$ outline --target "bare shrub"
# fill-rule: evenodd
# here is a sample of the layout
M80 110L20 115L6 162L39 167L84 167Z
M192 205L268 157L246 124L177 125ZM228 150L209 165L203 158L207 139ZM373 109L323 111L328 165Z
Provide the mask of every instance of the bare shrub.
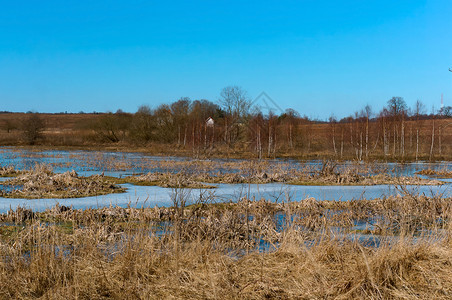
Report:
M38 139L42 137L42 132L45 128L45 124L41 117L40 117L38 113L29 113L27 117L23 120L22 124L22 128L24 136L25 142L30 145L34 145L37 141Z

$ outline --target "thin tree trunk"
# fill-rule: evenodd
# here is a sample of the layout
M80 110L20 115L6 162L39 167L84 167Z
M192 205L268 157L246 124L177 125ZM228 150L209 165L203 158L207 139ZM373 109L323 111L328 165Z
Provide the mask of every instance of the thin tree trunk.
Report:
M416 133L416 161L418 160L419 146L419 128L417 128Z
M274 133L273 149L273 158L277 157L276 156L276 152L277 138L277 131L275 128Z
M402 158L404 158L405 154L405 141L404 136L405 138L405 124L403 119L402 119L401 136L401 150Z
M332 136L333 148L335 156L337 156L337 152L335 140L335 128L333 124L333 132Z
M387 143L387 136L385 124L385 120L383 117L383 145L384 155L386 158L388 150Z
M396 133L397 132L395 122L393 126L394 130L393 139L393 157L395 157L396 153L396 140L397 142Z
M366 160L368 160L368 149L369 133L369 117L367 114L366 123L366 131L365 146L365 150Z
M410 130L410 135L409 133L410 137L410 141L409 150L410 154L412 154L412 149L413 151L412 144L412 137L413 133L412 131L413 127L411 123Z
M441 158L442 155L442 143L441 145L442 133L441 126L439 126L438 128L439 134L438 132L439 150L439 154Z
M178 145L182 144L181 143L181 129L179 125L178 127Z
M261 136L260 127L258 124L257 129L257 144L256 151L257 149L258 158L261 159L262 157L262 153Z
M293 149L293 145L292 130L292 124L289 124L289 145L291 149Z
M273 127L269 126L269 135L268 142L267 157L270 157L271 153L272 145L272 128Z
M432 131L432 137L431 142L430 153L429 160L432 160L433 156L434 139L435 124L435 120L433 118Z
M360 132L360 147L359 160L362 160L363 148L363 134L364 133Z
M208 125L204 124L204 149L207 149L207 126Z
M193 151L195 147L195 127L193 124L192 129L192 139Z
M344 135L343 128L341 128L341 147L340 156L342 160L343 154L344 138L343 133Z

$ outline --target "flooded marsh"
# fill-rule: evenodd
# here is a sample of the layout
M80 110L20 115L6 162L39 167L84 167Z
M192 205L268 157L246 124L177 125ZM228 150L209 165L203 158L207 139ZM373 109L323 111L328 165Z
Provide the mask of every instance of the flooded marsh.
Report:
M448 179L431 178L427 176L414 174L426 170L446 170L452 168L449 162L431 163L413 163L409 164L319 161L273 160L256 161L231 159L207 159L203 160L180 157L162 157L148 156L137 153L124 153L89 151L30 151L4 147L0 151L0 160L3 170L11 176L2 178L2 186L0 200L0 213L19 206L31 208L36 211L42 211L58 203L76 208L97 208L111 205L126 206L132 203L140 207L171 206L171 191L175 188L188 188L191 203L195 202L198 195L208 189L214 202L229 202L244 196L257 199L265 198L276 202L285 195L290 195L295 202L310 197L320 200L350 201L356 199L372 199L402 194L401 186L413 193L427 196L442 195L446 197L451 195L450 183ZM41 166L41 175L37 175L35 166ZM51 174L46 173L45 168L51 170Z
M424 170L449 170L448 162L405 164L320 161L255 161L218 159L200 160L176 157L151 157L133 153L73 151L54 151L32 152L3 147L0 151L0 160L6 177L1 177L0 218L0 298L125 298L168 297L200 299L211 298L323 298L390 298L414 295L421 298L449 299L452 294L451 228L452 210L451 180L414 174Z

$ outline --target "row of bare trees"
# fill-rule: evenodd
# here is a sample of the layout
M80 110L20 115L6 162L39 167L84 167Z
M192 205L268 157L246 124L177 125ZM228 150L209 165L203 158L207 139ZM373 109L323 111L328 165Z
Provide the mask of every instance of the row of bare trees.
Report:
M371 107L367 105L361 110L353 115L343 119L339 122L332 116L329 120L330 132L334 154L339 157L343 157L344 135L349 138L349 145L354 153L355 158L359 160L364 159L368 159L370 155L374 156L379 153L385 157L404 159L409 155L417 160L422 153L425 158L426 151L425 147L428 139L428 155L429 159L433 158L435 145L437 145L439 157L442 155L442 145L443 131L448 123L443 124L439 127L435 125L438 118L447 119L451 117L442 110L427 115L425 106L419 99L412 108L409 108L403 98L399 97L393 97L388 101L386 106L377 114L373 114ZM337 145L336 139L340 139L340 154L338 154ZM338 131L340 135L338 138Z
M189 147L197 153L219 147L225 147L230 151L251 151L257 158L274 157L281 153L296 152L308 155L314 152L333 155L338 158L353 158L360 160L378 157L388 157L398 159L428 157L432 159L435 150L441 157L443 148L442 141L444 126L436 126L436 119L450 117L448 108L427 115L425 106L419 101L410 109L402 97L394 97L388 100L386 105L380 112L374 113L369 105L349 116L338 121L332 114L327 122L310 120L292 109L277 113L271 110L264 112L250 101L245 90L236 86L223 88L217 103L206 100L198 100L192 101L188 98L182 98L170 104L163 104L152 110L149 106L141 106L135 114L127 114L120 111L103 115L93 127L100 137L107 141L114 142L128 140L140 143L156 142L176 145L180 147ZM211 117L214 121L211 125L205 121ZM430 141L426 151L426 140Z
M412 159L441 157L450 146L451 140L448 134L452 126L448 127L452 109L447 106L428 114L424 104L419 100L410 109L402 97L394 97L388 100L385 107L380 112L374 112L369 105L349 116L339 120L332 114L327 121L311 120L292 109L281 111L277 109L265 111L251 101L245 90L237 86L228 86L221 91L218 101L181 99L169 104L163 104L155 108L146 105L140 106L136 113L126 113L120 110L115 113L107 113L96 115L93 123L88 126L96 135L99 141L107 143L116 143L121 142L147 145L151 143L167 144L184 149L192 149L194 154L209 153L215 149L231 152L249 151L258 158L275 157L284 154L311 156L316 155L333 156L340 159L353 158L359 160L374 158ZM44 124L37 114L29 114L21 126L26 140L29 144L35 143L42 135ZM8 132L12 129L8 123Z

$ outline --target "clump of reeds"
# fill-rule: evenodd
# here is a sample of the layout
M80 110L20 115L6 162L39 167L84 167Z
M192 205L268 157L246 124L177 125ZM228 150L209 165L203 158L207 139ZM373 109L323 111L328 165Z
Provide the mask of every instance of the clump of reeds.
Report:
M374 165L369 163L363 164L357 162L342 166L339 169L338 162L332 161L324 161L320 169L314 169L309 171L295 173L289 182L290 184L301 185L385 185L389 184L396 185L440 185L445 184L438 180L425 179L417 176L391 176L385 168L379 168Z
M452 178L452 171L450 171L446 168L445 168L437 170L427 169L426 169L416 172L416 174L434 177L441 178Z
M95 175L88 177L80 177L74 170L59 174L55 174L50 166L42 164L37 164L34 168L14 178L4 182L5 185L15 186L16 188L6 192L3 192L2 197L35 198L63 198L82 197L99 195L125 191L126 190L113 184L106 180L103 175Z
M0 177L10 177L17 176L21 172L17 170L13 167L15 166L0 166Z

